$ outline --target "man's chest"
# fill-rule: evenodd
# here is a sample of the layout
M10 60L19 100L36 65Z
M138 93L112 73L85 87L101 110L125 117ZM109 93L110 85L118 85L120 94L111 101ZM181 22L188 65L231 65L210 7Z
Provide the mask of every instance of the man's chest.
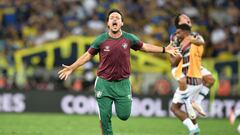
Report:
M109 39L104 42L100 45L100 52L105 55L111 55L124 54L128 54L130 51L130 46L131 48L129 40L127 40L123 38L121 39Z
M180 51L182 55L187 54L185 53L189 53L191 47L191 43L190 40L183 40L180 44Z

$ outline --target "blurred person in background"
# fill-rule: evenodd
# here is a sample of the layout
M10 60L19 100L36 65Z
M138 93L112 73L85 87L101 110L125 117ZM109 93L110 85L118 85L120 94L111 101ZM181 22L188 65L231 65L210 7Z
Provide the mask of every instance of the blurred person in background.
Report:
M206 97L209 92L210 89L213 85L215 80L212 75L210 71L208 71L205 67L201 66L201 71L203 82L203 87L200 92L196 100L197 101L192 102L192 105L193 107L200 115L205 116L207 115L201 106L202 100ZM175 20L175 24L176 28L180 25L183 24L187 24L190 28L192 27L192 23L190 19L187 15L183 14L178 14ZM191 42L197 44L205 44L205 42L202 36L199 34L195 32L192 32L191 35ZM186 79L182 78L180 78L178 82L180 83L180 86L186 86ZM173 72L176 71L173 67ZM176 41L174 42L177 44L178 41ZM174 40L179 40L177 39L176 39ZM178 45L177 45L175 46L180 46Z
M229 119L230 125L233 126L235 124L236 120L240 115L240 108L232 108L230 112ZM240 133L240 123L238 123L237 130L238 133Z
M181 56L176 57L176 58L178 62L176 70L174 74L175 78L181 79L182 83L179 83L179 87L176 91L173 98L171 106L171 110L177 117L179 119L183 122L184 125L186 125L189 131L189 135L198 135L200 131L196 120L196 114L192 107L191 102L195 100L198 94L202 87L202 78L200 69L201 67L201 59L204 51L203 44L197 44L191 43L191 28L189 25L185 24L177 25L176 36L181 44L179 46L181 50ZM184 103L186 108L187 113L183 112L181 108Z

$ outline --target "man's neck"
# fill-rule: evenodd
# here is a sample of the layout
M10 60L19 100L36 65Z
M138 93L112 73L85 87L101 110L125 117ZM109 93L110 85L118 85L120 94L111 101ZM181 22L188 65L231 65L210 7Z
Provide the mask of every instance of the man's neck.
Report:
M122 30L117 31L119 32L113 33L113 32L109 30L109 32L108 33L111 38L118 38L122 36Z
M190 35L186 35L183 40L182 39L181 45L183 48L186 44L187 45L191 42L190 37Z

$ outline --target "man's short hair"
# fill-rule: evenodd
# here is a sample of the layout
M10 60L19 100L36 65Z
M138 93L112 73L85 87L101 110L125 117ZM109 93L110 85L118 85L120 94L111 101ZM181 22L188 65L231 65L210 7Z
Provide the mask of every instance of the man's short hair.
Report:
M178 14L175 19L174 21L176 29L179 25L180 17L182 14Z
M109 9L107 16L106 21L108 21L110 15L115 12L120 14L121 16L122 22L124 20L123 15L123 14L120 10L116 9L111 9L110 11Z
M191 31L191 27L189 25L185 24L181 24L177 26L177 29L186 30L184 31L189 31L190 32Z

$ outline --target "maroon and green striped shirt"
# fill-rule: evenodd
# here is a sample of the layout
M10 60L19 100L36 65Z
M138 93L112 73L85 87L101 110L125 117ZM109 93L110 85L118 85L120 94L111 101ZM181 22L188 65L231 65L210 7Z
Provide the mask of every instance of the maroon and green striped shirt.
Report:
M106 32L97 37L95 41L92 44L88 51L91 55L95 55L99 52L100 61L97 73L98 76L106 80L114 81L115 80L120 80L128 78L130 75L131 70L130 63L130 48L136 51L142 48L143 44L143 42L139 40L139 38L132 34L123 31L122 36L118 38L113 38L108 35L108 32Z

